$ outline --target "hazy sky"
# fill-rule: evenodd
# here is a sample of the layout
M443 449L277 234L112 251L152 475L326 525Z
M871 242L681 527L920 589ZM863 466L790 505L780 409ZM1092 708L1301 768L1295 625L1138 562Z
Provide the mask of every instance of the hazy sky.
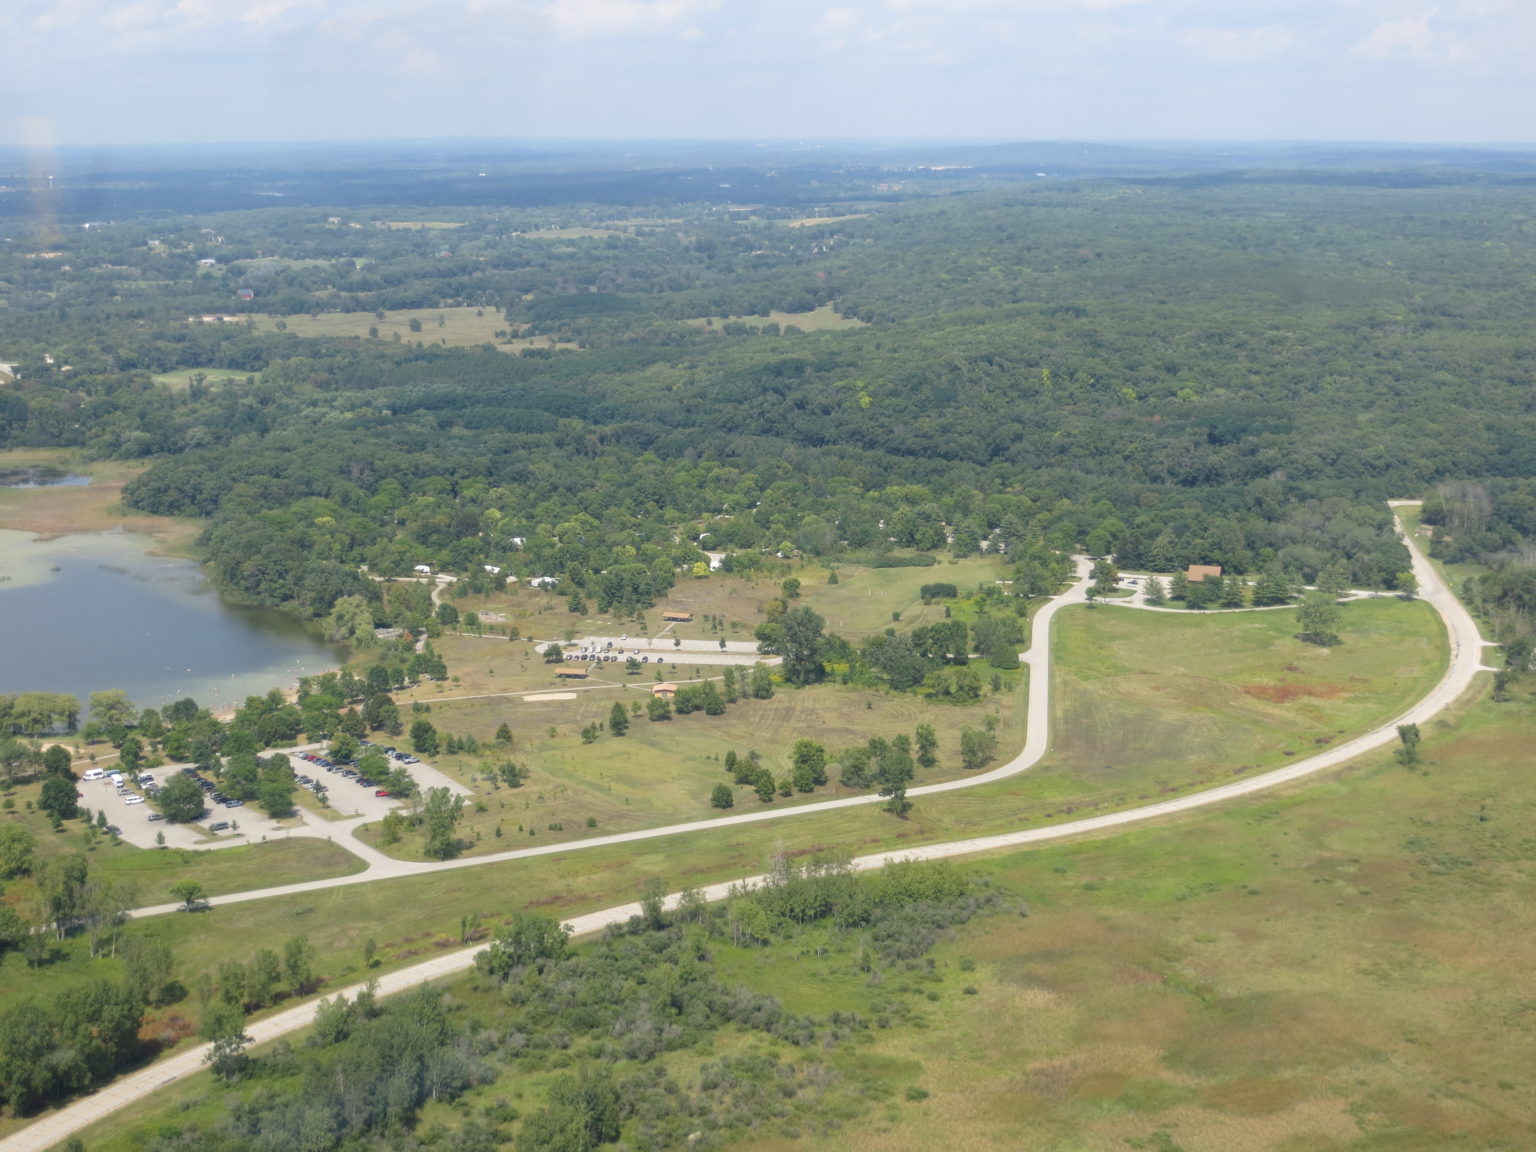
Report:
M962 137L1013 139L1320 139L1460 142L1530 141L1536 98L1536 0L764 0L0 0L0 143L99 143L324 139L440 136L733 138Z

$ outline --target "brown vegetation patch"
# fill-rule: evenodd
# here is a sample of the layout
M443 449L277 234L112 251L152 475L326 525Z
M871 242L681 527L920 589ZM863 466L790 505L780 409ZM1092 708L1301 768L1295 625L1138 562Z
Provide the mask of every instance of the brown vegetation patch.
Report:
M1300 698L1317 698L1334 699L1349 695L1350 689L1345 685L1325 682L1313 684L1288 683L1245 685L1241 690L1244 694L1273 703L1285 704Z
M156 1012L151 1010L146 1012L138 1032L138 1038L143 1044L155 1046L160 1050L171 1048L180 1041L194 1034L196 1029L192 1022L175 1010Z
M1243 1078L1207 1086L1200 1091L1200 1102L1206 1106L1229 1114L1249 1116L1272 1114L1293 1106L1302 1098L1302 1091L1294 1082L1287 1080L1252 1078Z

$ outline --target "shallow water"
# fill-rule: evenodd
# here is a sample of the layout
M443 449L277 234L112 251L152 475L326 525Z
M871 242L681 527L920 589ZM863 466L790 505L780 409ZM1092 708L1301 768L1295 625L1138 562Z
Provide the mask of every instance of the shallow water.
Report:
M49 487L65 487L88 486L91 482L91 477L87 475L68 473L53 469L32 468L13 471L0 472L0 488L29 489Z
M33 690L72 693L85 704L92 691L122 687L138 706L159 706L188 696L209 707L227 706L274 687L290 687L298 678L337 666L342 654L308 627L275 611L228 605L212 590L198 565L190 561L146 555L149 539L125 533L75 534L44 541L26 532L0 530L0 694Z

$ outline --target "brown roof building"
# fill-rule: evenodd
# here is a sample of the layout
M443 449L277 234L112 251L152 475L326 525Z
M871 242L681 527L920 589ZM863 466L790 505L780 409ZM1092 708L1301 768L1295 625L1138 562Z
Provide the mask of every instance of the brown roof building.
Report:
M589 674L588 668L584 665L574 664L556 669L555 674L557 678L572 679L578 679L587 678Z
M663 612L662 619L668 622L692 622L694 618L694 614L690 611L673 610Z
M1190 582L1204 582L1207 578L1220 580L1224 571L1221 566L1209 565L1189 565L1186 574L1186 579Z
M668 699L672 699L677 694L677 685L669 682L657 683L652 688L653 697Z

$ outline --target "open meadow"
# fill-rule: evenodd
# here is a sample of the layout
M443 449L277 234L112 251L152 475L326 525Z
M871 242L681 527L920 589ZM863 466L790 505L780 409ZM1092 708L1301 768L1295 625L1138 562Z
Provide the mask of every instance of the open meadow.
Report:
M251 317L258 331L285 330L301 337L327 337L372 338L458 347L490 344L501 350L516 354L526 347L576 347L554 343L546 337L523 338L517 335L498 309L469 306L383 310L382 318L374 312L321 312L317 315L301 314L278 316L255 312ZM209 370L210 379L221 375L217 370Z
M1111 607L1075 608L1057 616L1053 649L1056 654L1055 731L1049 773L1072 778L1087 791L1133 787L1145 799L1193 774L1212 783L1224 776L1276 767L1391 719L1436 682L1448 656L1443 631L1429 605L1386 598L1355 601L1343 607L1343 644L1326 648L1297 641L1295 612L1273 611L1189 615L1146 612Z

